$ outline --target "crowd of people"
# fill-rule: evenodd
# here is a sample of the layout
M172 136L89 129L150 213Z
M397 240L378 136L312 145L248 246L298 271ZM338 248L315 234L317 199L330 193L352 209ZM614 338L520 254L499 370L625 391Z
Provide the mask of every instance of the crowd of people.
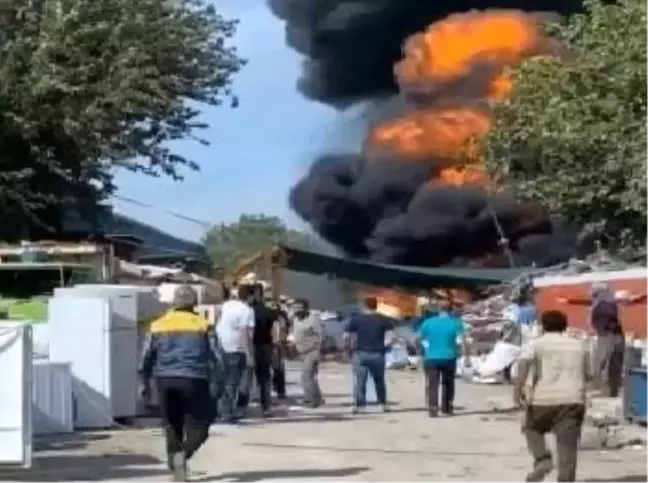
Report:
M257 387L262 417L272 417L272 391L280 401L286 399L285 355L289 332L301 363L302 405L314 409L325 403L318 376L325 335L322 320L311 311L307 300L297 300L289 308L265 298L262 285L239 285L236 293L222 305L215 328L194 312L198 297L191 287L183 286L176 291L172 309L153 323L145 342L139 370L142 398L150 397L154 379L165 433L169 469L175 481L187 481L187 462L208 437L210 424L216 419L234 425L246 417L254 380ZM618 390L619 374L611 370L622 331L616 301L607 287L596 285L593 290L592 325L600 333L594 368L590 367L588 347L584 341L567 335L568 319L562 311L547 311L538 316L529 297L514 298L511 320L522 328L521 350L513 391L514 403L525 411L523 430L534 463L526 481L541 481L555 466L545 443L545 434L552 431L556 435L558 481L575 481L577 449L585 413L586 388L591 374L608 395ZM419 341L425 376L425 397L428 415L433 418L453 415L457 361L467 349L460 307L445 299L423 314L413 327ZM350 358L354 376L352 415L362 412L367 404L367 383L370 376L374 382L377 402L386 413L390 410L385 377L385 347L396 321L377 312L377 299L365 297L360 310L352 315L345 328L344 347ZM533 324L540 330L529 330Z

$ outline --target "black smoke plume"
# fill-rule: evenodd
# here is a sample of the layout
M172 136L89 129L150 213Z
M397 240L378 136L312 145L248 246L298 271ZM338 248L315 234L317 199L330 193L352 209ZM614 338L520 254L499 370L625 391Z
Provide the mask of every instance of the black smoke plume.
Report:
M536 206L521 205L503 195L492 196L476 187L441 186L428 184L439 161L409 163L388 158L367 160L360 154L325 155L312 165L309 171L290 192L291 207L324 238L351 256L364 257L383 262L417 265L441 265L477 259L489 254L501 254L501 264L509 262L502 244L502 233L515 257L515 263L548 264L563 260L572 254L573 237L558 227L543 210ZM301 78L297 82L297 90L310 99L340 107L359 101L397 95L397 87L394 77L394 65L402 56L402 46L406 38L449 14L473 9L502 8L570 14L580 8L581 0L484 1L384 0L347 1L333 0L267 0L274 14L285 21L287 44L305 57Z
M452 13L493 8L517 9L529 12L554 12L563 16L576 11L582 7L582 0L459 0L453 1L411 0L268 0L269 7L275 15L285 21L287 45L306 57L301 77L297 82L298 90L311 99L337 105L346 105L361 99L369 99L395 93L397 89L393 73L393 66L402 56L403 41L410 35L423 30L432 23Z

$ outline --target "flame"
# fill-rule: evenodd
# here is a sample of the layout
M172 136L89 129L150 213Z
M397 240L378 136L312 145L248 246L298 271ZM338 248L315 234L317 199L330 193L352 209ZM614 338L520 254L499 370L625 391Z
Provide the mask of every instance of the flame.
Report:
M538 16L515 10L491 10L455 14L431 25L424 31L413 35L406 40L404 47L404 58L394 66L395 75L401 91L410 105L410 110L400 117L375 126L368 134L365 146L368 155L393 155L397 159L412 162L434 162L433 176L429 183L458 185L475 184L492 188L483 160L483 140L494 124L490 106L509 98L514 88L510 68L533 56L557 54L562 47L543 34ZM396 308L405 316L417 310L417 297L392 290L372 288L363 293L375 296L383 306ZM432 299L447 298L463 304L471 299L469 292L444 288L430 292ZM485 266L495 262L487 257L474 262Z
M392 289L373 287L366 287L361 290L362 296L372 296L376 298L379 306L378 310L388 315L396 317L410 317L416 315L418 311L418 300L416 296L407 293Z
M482 135L488 132L492 123L490 115L482 110L467 106L455 108L445 108L417 110L410 113L403 117L390 121L377 127L369 135L369 146L386 148L394 151L408 159L414 159L436 157L450 159L469 159L478 153L471 141L478 135Z
M455 14L431 25L424 31L413 35L406 40L404 47L404 58L395 65L395 75L402 92L416 108L403 116L377 126L369 132L366 147L373 153L397 153L399 159L417 161L433 159L438 167L431 182L457 185L468 184L488 185L489 181L483 162L482 140L494 123L489 107L491 103L500 102L508 98L513 88L510 71L511 67L532 56L549 54L555 46L541 31L537 16L515 10L493 10Z

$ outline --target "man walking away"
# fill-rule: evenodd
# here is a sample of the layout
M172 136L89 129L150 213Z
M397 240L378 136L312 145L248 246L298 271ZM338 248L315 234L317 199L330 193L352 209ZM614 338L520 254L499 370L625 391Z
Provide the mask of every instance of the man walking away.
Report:
M363 307L361 311L351 315L348 325L345 331L345 343L348 350L353 352L352 362L354 375L354 401L351 413L356 414L362 411L366 405L366 393L368 377L370 374L375 386L378 403L382 405L384 412L388 412L389 408L387 400L385 376L385 357L386 337L387 333L393 330L395 325L394 320L376 312L377 302L376 297L366 297L363 301Z
M295 345L299 355L302 359L301 376L301 382L303 394L303 405L313 408L319 407L324 402L318 380L318 373L322 347L324 340L324 332L322 322L319 317L310 312L308 301L304 299L298 299L294 305L295 309L294 314L294 331Z
M455 394L455 378L457 366L457 360L461 354L459 347L459 340L464 334L464 323L457 314L451 311L451 302L447 299L442 299L439 305L439 312L425 319L418 328L417 334L423 348L424 368L425 372L428 413L430 417L437 417L439 404L439 385L441 385L441 413L450 416L453 412L453 406Z
M554 432L556 440L558 474L556 479L560 482L576 481L577 453L585 411L586 382L588 371L588 355L585 341L569 337L566 333L568 323L566 315L559 311L547 311L540 316L543 333L524 349L519 366L519 372L514 393L515 402L525 407L523 430L526 437L528 449L534 460L533 470L527 475L526 481L542 481L553 468L552 456L546 445L545 434L550 431ZM525 385L529 375L531 383L526 394Z
M255 320L253 311L250 305L252 301L252 292L249 286L243 285L238 288L238 299L232 299L225 302L222 306L216 328L216 332L222 353L224 370L223 393L219 403L220 414L223 421L229 423L236 423L241 416L236 409L238 395L244 372L247 366L247 359L253 357L252 348L252 342Z
M140 384L140 394L144 400L150 397L151 377L155 377L166 442L169 469L173 472L173 481L187 481L186 463L207 439L212 412L209 381L215 371L220 371L220 362L215 339L206 319L194 312L198 294L188 285L176 289L172 309L151 324L150 332L145 339L139 368Z

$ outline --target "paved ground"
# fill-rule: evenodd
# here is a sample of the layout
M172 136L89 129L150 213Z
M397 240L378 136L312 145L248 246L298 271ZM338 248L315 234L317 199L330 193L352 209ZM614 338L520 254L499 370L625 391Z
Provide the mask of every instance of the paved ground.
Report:
M505 411L510 401L510 389L500 386L479 386L460 383L457 389L458 414L454 418L430 420L421 410L422 392L420 373L390 372L389 389L395 404L392 414L373 413L354 418L349 417L348 378L344 367L329 364L322 373L322 386L327 398L327 408L315 411L290 412L269 421L252 421L239 428L213 427L211 438L192 462L193 480L248 482L293 479L303 481L343 480L354 481L521 481L530 463L519 428L520 414ZM40 441L37 445L33 469L24 471L0 471L0 480L41 481L70 480L108 480L155 481L166 480L161 433L157 428L144 428L80 434ZM579 463L579 479L587 481L646 481L646 447L642 446L603 451L592 448L593 433L590 428L585 436ZM293 381L296 375L290 372L289 377Z

